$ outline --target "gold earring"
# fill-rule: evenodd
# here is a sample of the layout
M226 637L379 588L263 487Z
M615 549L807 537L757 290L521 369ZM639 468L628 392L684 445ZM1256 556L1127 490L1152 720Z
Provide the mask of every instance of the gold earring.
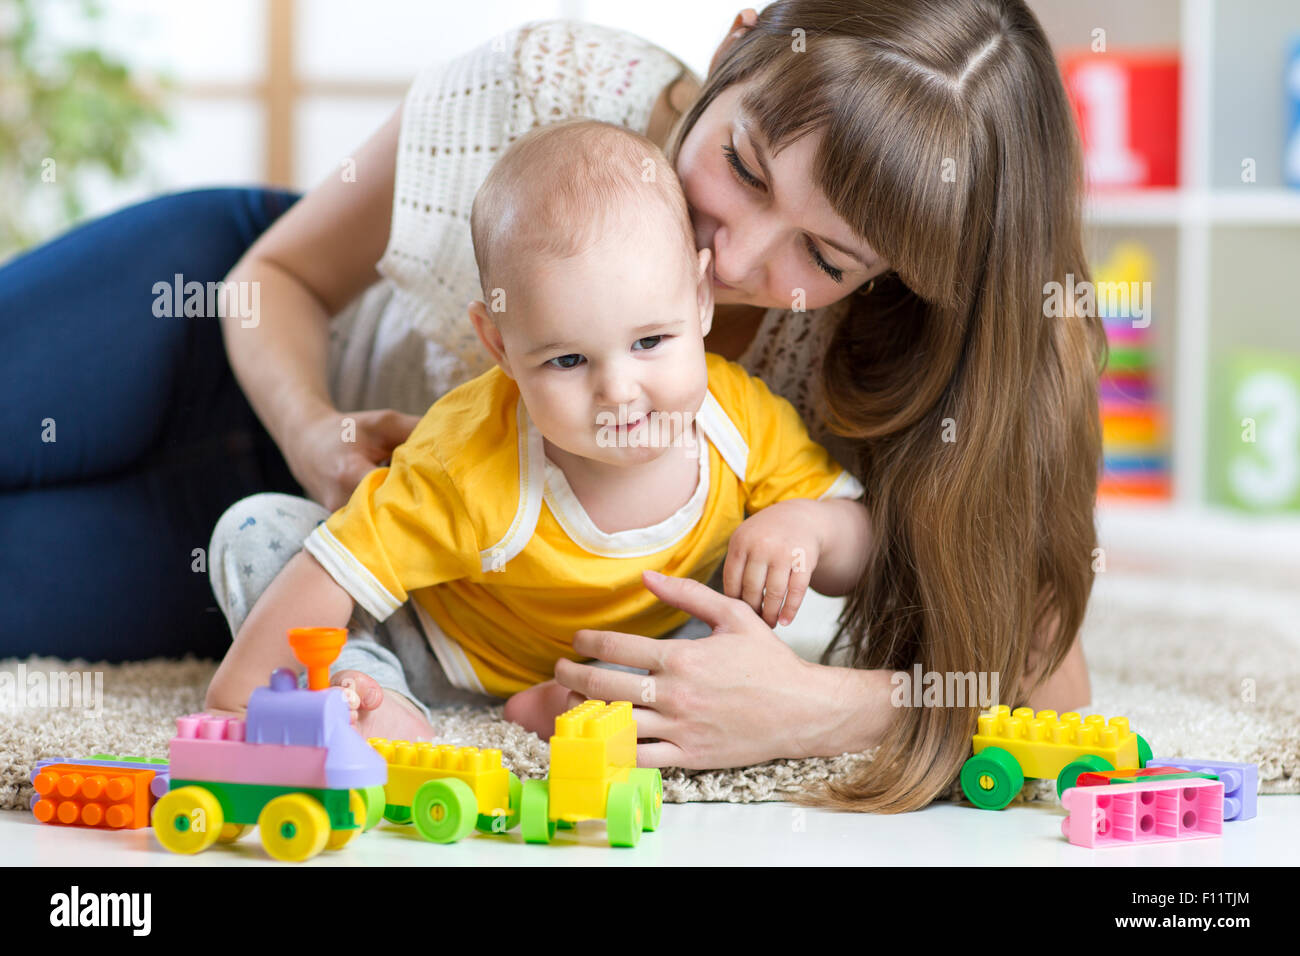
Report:
M856 291L855 294L864 297L870 294L874 288L875 279L874 277Z

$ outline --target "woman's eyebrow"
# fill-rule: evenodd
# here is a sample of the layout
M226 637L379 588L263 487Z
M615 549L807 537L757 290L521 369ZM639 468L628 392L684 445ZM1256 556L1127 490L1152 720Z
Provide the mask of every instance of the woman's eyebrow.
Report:
M735 123L740 127L749 140L773 197L775 198L775 187L761 139L761 134L749 123L747 117L739 110ZM864 268L871 268L866 258L849 248L820 235L813 234L818 240L855 260Z

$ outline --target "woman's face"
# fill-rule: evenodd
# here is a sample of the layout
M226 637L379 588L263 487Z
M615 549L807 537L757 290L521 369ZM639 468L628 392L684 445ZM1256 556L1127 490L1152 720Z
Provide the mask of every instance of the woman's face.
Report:
M836 302L890 267L836 214L812 179L812 164L821 136L809 133L774 156L752 120L739 105L751 81L727 88L710 103L680 146L676 167L690 210L698 248L712 248L715 303L790 309L798 306L801 289L804 309L811 310Z

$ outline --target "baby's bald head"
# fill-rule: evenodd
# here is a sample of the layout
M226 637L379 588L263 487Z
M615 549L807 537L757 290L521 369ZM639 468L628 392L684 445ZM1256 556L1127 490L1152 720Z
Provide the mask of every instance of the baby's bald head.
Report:
M546 262L578 256L600 240L622 233L630 242L655 233L669 238L672 246L681 250L680 260L663 263L665 271L678 269L694 283L699 263L688 208L680 183L662 151L647 138L620 126L579 118L537 128L516 140L490 171L473 202L470 227L485 302L493 302L493 289L515 290L518 296L532 271Z

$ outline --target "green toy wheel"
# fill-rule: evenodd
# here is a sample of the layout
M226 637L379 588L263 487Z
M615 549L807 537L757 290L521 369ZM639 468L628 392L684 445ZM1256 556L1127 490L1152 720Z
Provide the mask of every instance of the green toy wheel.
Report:
M639 786L642 798L643 826L644 831L654 831L660 823L663 800L663 790L662 775L659 769L640 768L631 771L628 781Z
M961 769L960 780L963 791L968 800L979 809L1000 810L1006 807L1019 792L1024 782L1023 772L1017 760L1006 750L996 747L987 747L967 760Z
M479 813L476 826L478 830L485 833L502 833L513 829L519 824L522 789L522 784L519 778L513 772L509 772L508 793L509 807L505 816L499 819L497 812Z
M520 827L525 843L550 843L555 834L556 824L549 816L549 785L547 780L528 780L523 782L520 805Z
M363 801L365 810L364 819L358 822L364 832L372 828L383 818L385 807L385 795L383 786L376 785L359 790Z
M1111 763L1103 758L1095 755L1085 755L1074 760L1063 769L1057 779L1057 793L1059 798L1065 790L1076 786L1078 777L1085 772L1110 770L1115 769Z
M406 806L388 804L384 806L383 814L383 818L389 822L400 825L410 824L412 820L411 808Z
M643 800L641 791L637 784L630 782L611 784L607 798L606 821L609 846L635 847L639 840L644 824Z
M474 828L478 816L476 799L472 790L464 781L454 778L442 778L425 782L417 790L413 798L411 810L412 819L417 830L423 837L431 842L446 844L456 842L468 835Z
M1152 759L1153 751L1146 739L1140 735L1134 735L1137 737L1138 753L1138 764L1140 768L1145 768L1148 762Z

